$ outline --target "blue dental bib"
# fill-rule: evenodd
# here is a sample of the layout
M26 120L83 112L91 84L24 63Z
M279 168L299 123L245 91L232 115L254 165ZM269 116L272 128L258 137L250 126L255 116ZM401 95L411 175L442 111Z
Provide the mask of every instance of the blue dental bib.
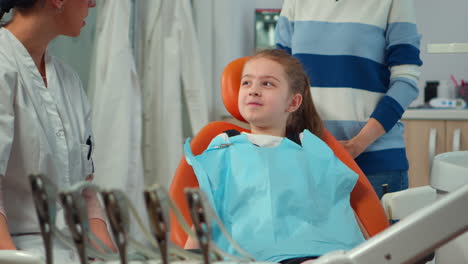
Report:
M350 194L357 180L358 176L335 156L332 150L321 140L305 129L301 146L286 138L276 147L259 147L251 143L245 134L230 137L216 136L201 155L193 156L188 139L184 147L187 162L193 167L201 189L206 192L212 205L228 231L237 243L259 261L270 261L277 262L289 258L309 256L319 256L334 250L348 250L363 242L363 237L350 204ZM213 231L213 239L220 248L232 254L236 254L234 249L216 226Z

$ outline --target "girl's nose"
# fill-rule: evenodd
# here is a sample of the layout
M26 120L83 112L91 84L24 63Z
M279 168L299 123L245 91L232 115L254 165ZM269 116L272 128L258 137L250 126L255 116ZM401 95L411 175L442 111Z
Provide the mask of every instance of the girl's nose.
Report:
M260 93L255 88L253 89L249 92L249 96L260 96Z
M259 85L258 84L252 83L252 85L249 89L249 96L261 96L260 89Z

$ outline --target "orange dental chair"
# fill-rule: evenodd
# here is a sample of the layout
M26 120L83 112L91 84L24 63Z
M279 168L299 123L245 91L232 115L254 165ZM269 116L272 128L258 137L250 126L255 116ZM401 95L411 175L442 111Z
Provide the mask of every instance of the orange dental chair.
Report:
M329 132L325 130L322 138L334 152L337 157L350 168L360 175L351 195L351 204L359 219L368 233L371 237L383 230L389 226L385 212L375 192L365 176L353 159L344 148ZM243 67L249 57L242 57L228 64L223 72L221 81L222 97L225 107L235 119L245 122L238 109L237 103L238 95ZM177 169L170 188L170 195L180 209L187 222L191 225L192 224L188 207L184 193L184 189L190 187L198 187L197 179L191 167L183 158ZM212 139L219 134L231 129L235 129L241 132L248 132L248 130L233 124L221 121L210 123L202 129L199 132L191 141L191 146L192 152L196 155L201 154L206 148ZM187 236L177 221L175 217L171 216L171 238L173 242L183 247L188 237Z

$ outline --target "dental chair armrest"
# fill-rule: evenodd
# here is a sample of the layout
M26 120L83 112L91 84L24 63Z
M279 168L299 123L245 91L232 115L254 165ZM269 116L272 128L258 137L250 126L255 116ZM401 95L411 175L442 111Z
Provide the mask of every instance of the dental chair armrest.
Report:
M435 189L428 185L426 186L416 187L396 192L386 194L382 197L381 202L389 220L393 222L400 220L406 217L416 211L432 203L436 200L437 195Z
M394 264L409 263L421 263L422 260L427 260L427 256L436 249L461 235L468 230L468 214L466 210L466 205L468 202L468 184L438 199L421 209L413 213L375 236L352 249L346 252L334 252L326 254L313 262L307 261L303 264L355 264L378 263ZM465 262L442 262L445 263L467 263Z

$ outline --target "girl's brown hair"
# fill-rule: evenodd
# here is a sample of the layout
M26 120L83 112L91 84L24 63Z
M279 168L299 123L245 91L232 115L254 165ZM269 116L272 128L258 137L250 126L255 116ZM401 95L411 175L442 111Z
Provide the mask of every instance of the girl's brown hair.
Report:
M303 99L301 105L295 112L291 113L287 121L286 130L286 135L297 135L305 129L307 129L319 138L322 138L323 130L323 123L314 105L311 94L310 87L310 81L300 61L295 57L283 50L279 49L267 49L256 52L250 59L251 60L258 58L266 58L279 63L283 67L290 89L291 94L301 93Z

